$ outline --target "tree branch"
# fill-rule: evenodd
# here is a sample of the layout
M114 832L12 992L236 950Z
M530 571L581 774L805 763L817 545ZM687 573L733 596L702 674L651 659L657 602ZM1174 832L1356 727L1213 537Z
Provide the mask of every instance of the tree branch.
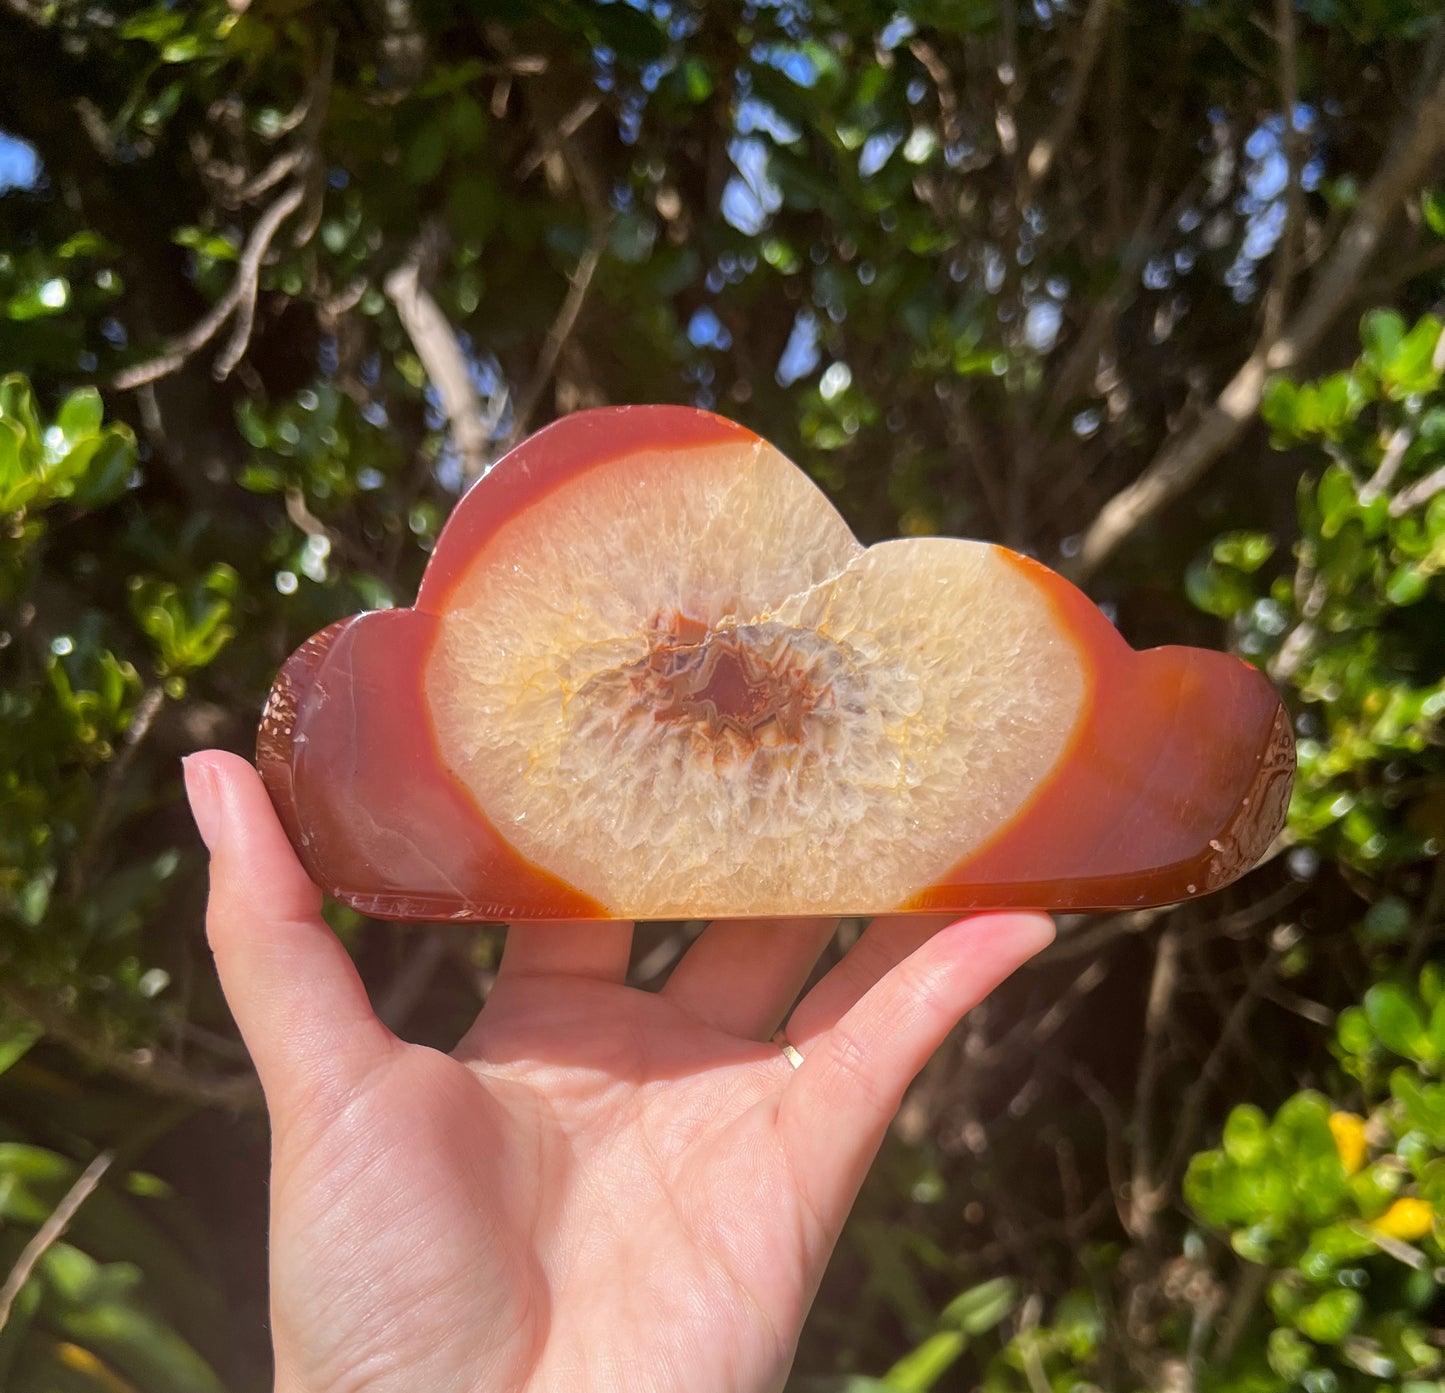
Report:
M1279 84L1284 123L1282 141L1287 164L1286 217L1279 241L1271 285L1266 295L1264 338L1271 343L1277 338L1287 313L1290 290L1297 271L1297 256L1304 215L1300 137L1293 121L1299 102L1296 31L1293 0L1274 0L1276 39L1279 50Z
M1412 418L1399 426L1391 435L1382 454L1380 464L1371 477L1361 489L1359 495L1360 505L1367 505L1387 490L1392 483L1415 436L1416 423Z
M1388 227L1407 196L1420 185L1445 146L1445 80L1436 75L1429 96L1406 118L1382 167L1368 185L1333 250L1313 279L1308 295L1284 332L1272 343L1262 339L1213 404L1190 429L1166 442L1140 476L1108 501L1089 526L1072 572L1084 580L1097 571L1131 535L1200 479L1255 418L1269 373L1294 368L1317 346L1342 310L1350 303L1361 274L1377 250ZM1433 44L1427 68L1438 69L1438 44Z
M1441 466L1399 493L1390 503L1389 512L1392 517L1399 517L1428 500L1445 489L1445 466Z
M525 396L517 407L508 440L509 445L520 439L524 434L556 369L558 359L576 324L606 244L609 229L607 223L599 222L570 279L567 294L559 311L549 330Z
M114 1151L108 1149L100 1152L85 1168L56 1207L25 1246L0 1290L0 1333L5 1329L15 1300L46 1252L58 1240L81 1207L97 1187L116 1157Z
M121 750L107 768L88 831L73 858L68 879L70 894L77 899L82 895L89 871L104 839L108 836L124 782L165 701L164 687L158 684L145 691L138 703L123 737Z
M222 382L236 368L250 343L262 265L282 225L307 202L318 205L322 186L319 177L321 166L317 148L326 111L334 64L334 34L328 33L324 39L319 62L302 103L304 114L296 148L277 157L266 169L238 191L237 198L266 191L295 172L298 178L265 209L252 229L238 262L237 272L228 290L193 327L175 338L158 356L118 372L111 384L122 391L137 388L171 374L214 338L228 320L233 321L230 335L213 364L213 377ZM310 239L316 219L309 217L294 239L299 245Z
M1159 940L1146 1008L1144 1048L1141 1055L1134 1101L1136 1127L1130 1180L1128 1229L1134 1238L1141 1241L1153 1235L1155 1217L1162 1202L1163 1188L1153 1171L1153 1114L1156 1092L1163 1061L1163 1043L1179 977L1179 962L1183 931L1179 924L1170 924Z
M463 478L468 484L481 476L489 461L489 447L493 427L484 414L470 368L458 338L434 298L421 282L421 268L434 234L428 229L418 238L407 258L386 276L383 285L439 397L450 428L452 440L460 456Z
M120 1048L41 994L6 982L0 985L0 998L9 1003L18 1013L38 1023L49 1037L87 1064L152 1093L196 1105L250 1111L260 1108L262 1100L258 1083L253 1073L217 1077L191 1072L175 1060L150 1048L132 1050Z
M301 206L306 193L300 183L291 187L269 206L252 230L238 264L237 273L230 287L197 324L176 338L157 356L116 373L111 385L120 390L129 390L155 381L176 371L195 353L205 346L235 314L237 325L213 372L223 380L235 366L248 340L262 262L282 224Z
M1245 991L1236 1000L1201 1070L1183 1096L1179 1110L1179 1118L1169 1155L1160 1177L1160 1185L1171 1184L1187 1159L1203 1114L1203 1108L1209 1091L1215 1084L1231 1049L1242 1043L1246 1022L1263 995L1278 962L1279 953L1272 948L1251 974Z
M1046 133L1035 141L1029 152L1020 191L1020 204L1027 204L1047 178L1059 154L1067 145L1083 105L1088 83L1102 47L1112 0L1089 0L1079 33L1077 54L1063 103Z

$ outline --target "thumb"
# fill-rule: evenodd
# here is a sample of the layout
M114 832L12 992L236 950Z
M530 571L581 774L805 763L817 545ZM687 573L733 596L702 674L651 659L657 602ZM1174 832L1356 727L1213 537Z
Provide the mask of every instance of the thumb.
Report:
M841 1223L909 1085L954 1026L999 983L1053 940L1053 923L1043 915L1030 913L993 913L959 921L934 934L886 974L811 1047L781 1100L779 1123L791 1157L812 1198L815 1211Z
M376 1017L350 955L320 916L321 894L298 862L256 770L240 756L207 750L183 761L186 786L196 824L212 856L207 931L224 994L254 1062L271 1108L310 1105L346 1095L354 1084L385 1060L398 1043Z

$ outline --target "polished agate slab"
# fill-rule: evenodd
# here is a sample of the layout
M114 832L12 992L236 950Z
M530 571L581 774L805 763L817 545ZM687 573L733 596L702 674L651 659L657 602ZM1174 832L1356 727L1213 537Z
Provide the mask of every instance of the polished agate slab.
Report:
M1295 761L1287 714L1262 674L1233 656L1181 647L1134 652L1085 596L1047 568L997 546L952 539L896 540L865 549L806 475L753 433L711 414L675 406L581 411L536 434L503 459L461 501L432 555L414 608L364 614L336 623L301 646L277 677L259 730L258 763L288 834L314 880L366 914L411 919L644 918L843 914L992 907L1099 908L1169 902L1213 890L1246 871L1281 828Z

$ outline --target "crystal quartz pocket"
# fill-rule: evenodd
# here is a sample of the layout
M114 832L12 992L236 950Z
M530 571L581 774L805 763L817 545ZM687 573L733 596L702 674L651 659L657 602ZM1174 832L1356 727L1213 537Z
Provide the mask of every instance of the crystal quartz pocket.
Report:
M991 907L1104 908L1168 902L1204 893L1237 878L1263 854L1282 824L1295 764L1288 716L1262 674L1231 655L1180 647L1134 652L1084 595L1043 566L994 545L951 539L894 540L865 549L807 475L753 433L711 414L675 406L581 411L536 434L509 454L463 498L437 543L414 608L362 614L333 625L301 646L277 677L259 730L258 763L287 832L312 878L337 898L371 915L411 919L645 918L847 914Z

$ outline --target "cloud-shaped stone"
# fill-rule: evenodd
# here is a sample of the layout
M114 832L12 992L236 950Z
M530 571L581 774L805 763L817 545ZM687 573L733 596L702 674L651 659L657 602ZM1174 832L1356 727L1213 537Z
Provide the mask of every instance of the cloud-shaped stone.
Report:
M359 615L314 636L283 667L262 720L257 759L290 837L315 880L365 913L404 918L718 917L1019 906L1081 908L1168 902L1217 888L1253 865L1281 827L1294 765L1288 717L1258 671L1229 655L1179 647L1135 653L1084 595L1044 567L999 547L951 539L911 539L862 548L822 493L775 449L732 422L683 407L632 407L579 412L538 433L507 456L460 502L431 559L415 608Z

